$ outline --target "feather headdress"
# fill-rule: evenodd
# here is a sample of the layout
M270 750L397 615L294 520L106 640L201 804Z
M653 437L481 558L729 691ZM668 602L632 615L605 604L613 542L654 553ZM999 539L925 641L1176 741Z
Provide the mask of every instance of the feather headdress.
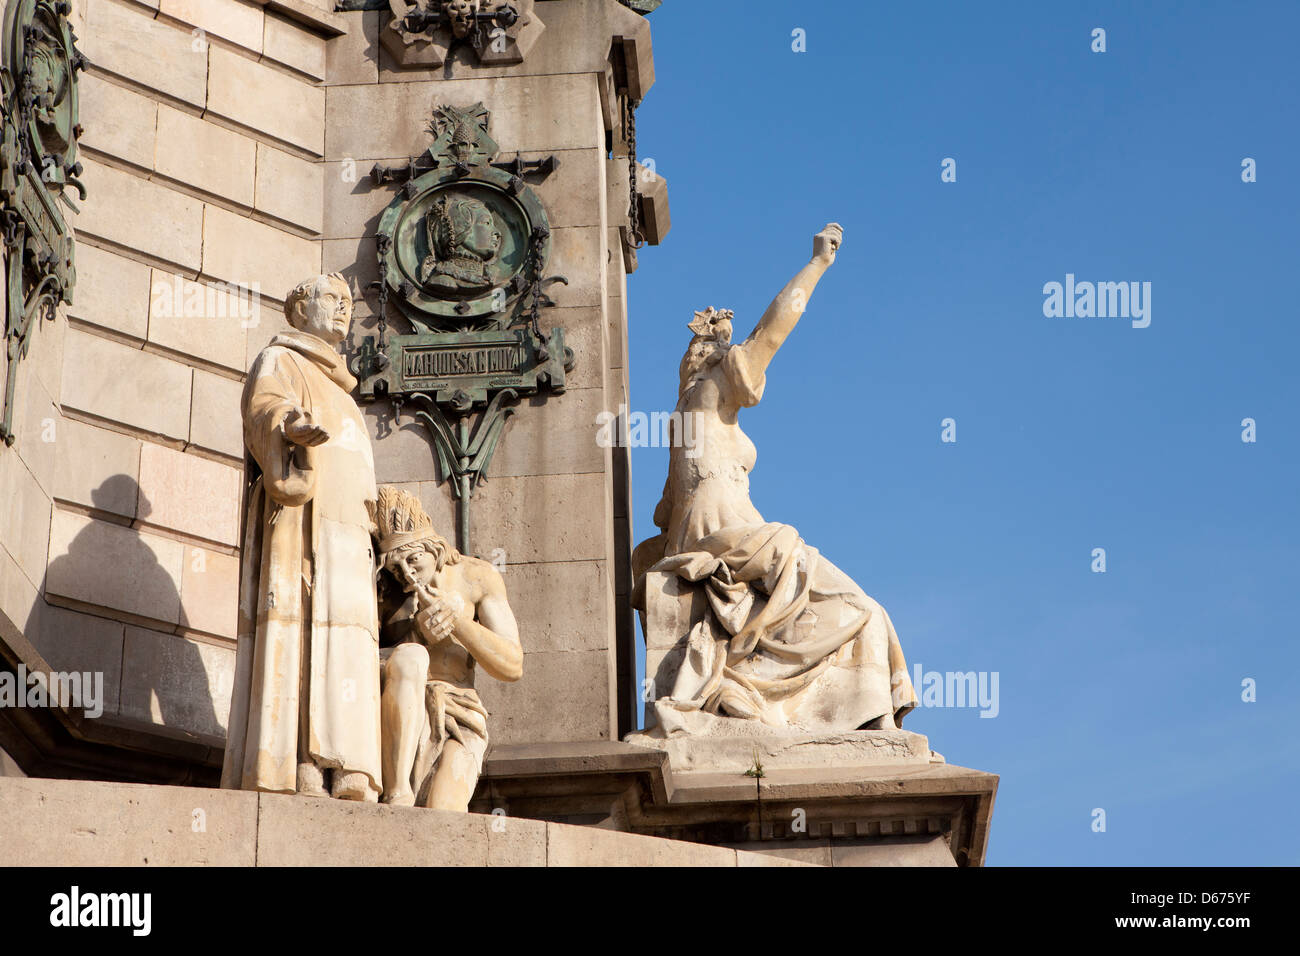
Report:
M367 504L371 517L378 529L379 547L381 554L387 554L405 545L429 538L440 538L433 529L432 521L416 496L390 485L383 485L378 488L377 502Z

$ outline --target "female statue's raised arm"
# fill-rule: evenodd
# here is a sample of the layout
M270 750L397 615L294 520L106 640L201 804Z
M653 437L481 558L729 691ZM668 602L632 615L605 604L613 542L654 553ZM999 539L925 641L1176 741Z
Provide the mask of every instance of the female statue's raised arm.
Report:
M842 239L842 229L837 223L831 223L815 236L812 260L797 273L771 303L743 346L754 372L764 372L768 364L797 323L822 275L833 262Z

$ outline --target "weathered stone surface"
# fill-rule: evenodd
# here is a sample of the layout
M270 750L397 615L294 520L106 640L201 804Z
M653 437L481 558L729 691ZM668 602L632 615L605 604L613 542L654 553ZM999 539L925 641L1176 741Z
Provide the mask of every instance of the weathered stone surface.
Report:
M308 162L284 151L258 143L255 204L257 211L319 234L322 227L322 165Z
M137 504L140 451L140 441L117 432L66 418L58 424L58 466L54 494L57 499L128 518L134 518Z
M243 372L246 352L247 325L254 321L252 296L248 290L236 290L224 284L197 283L174 274L152 269L148 340L151 344L239 372Z
M347 34L327 43L327 85L359 84L374 83L378 81L379 11L357 11L337 14L346 23Z
M50 531L50 560L46 580L46 595L175 625L179 617L182 562L185 556L184 546L176 541L72 513L55 510Z
M82 178L89 192L97 200L84 203L74 223L77 232L138 251L189 273L198 271L202 250L204 207L199 200L130 173L83 158L84 174Z
M192 546L188 548L182 571L181 609L180 624L182 628L231 639L235 639L237 629L239 557Z
M31 583L38 586L45 572L45 564L50 535L51 501L20 457L12 453L0 454L0 488L4 489L4 499L0 506L4 519L0 532L0 540Z
M665 739L634 733L625 738L626 743L666 751L675 772L744 773L759 761L765 770L781 770L873 766L882 764L928 766L930 762L929 740L923 735L901 730L865 730L831 734L791 734L788 729L782 732L753 720L719 717L717 721L717 736L677 736Z
M257 844L259 866L354 866L363 860L379 865L404 866L484 866L488 864L487 816L417 808L406 808L323 799L262 795Z
M172 18L188 26L195 27L214 37L218 37L256 53L261 53L262 47L264 13L261 6L239 0L159 0L158 9L160 18Z
M738 851L738 866L779 866L783 865L832 866L832 858L829 840L772 842L755 841L730 845Z
M242 791L11 777L0 778L0 866L210 865L217 866L600 866L716 866L765 865L746 852L599 829L481 814L469 814ZM34 827L43 835L38 842L28 838Z
M603 409L603 392L599 389L569 389L565 393L524 400L514 415L507 420L488 472L489 478L531 475L571 475L606 472L608 448L600 446L597 416Z
M74 293L74 302L68 306L68 314L74 318L112 331L116 334L142 340L147 337L151 269L142 263L96 247L85 242L78 242L75 253L78 280Z
M547 823L539 821L508 817L494 813L486 821L488 866L538 867L547 866Z
M81 76L79 83L79 113L85 129L79 143L86 147L148 170L154 165L156 120L158 105L155 101L94 73Z
M74 329L69 331L66 341L64 375L61 392L61 404L65 407L126 424L144 431L182 440L188 435L192 370L178 362Z
M320 272L320 248L318 243L289 234L273 227L210 205L206 210L203 227L203 277L260 289L260 295L282 301L301 276Z
M574 369L566 374L566 383L570 389L605 388L606 340L605 323L601 308L553 308L542 311L541 326L548 330L554 327L563 327L566 346L574 351L576 362ZM617 411L617 402L611 402L611 410Z
M214 195L239 207L250 208L253 204L257 143L244 135L161 103L158 108L155 170L158 175L197 190Z
M503 549L506 564L552 561L601 560L606 558L606 535L609 523L606 481L602 474L501 477L482 484L476 489L471 510L473 550L480 555L490 555L498 548ZM436 481L419 482L420 500L438 528L455 528L455 513L449 491ZM529 521L521 521L519 515L529 515Z
M206 100L208 58L206 48L195 44L189 30L177 25L155 20L153 14L121 0L88 0L85 16L85 30L78 30L78 45L96 69L114 74L202 109Z
M207 789L37 778L3 780L0 791L0 866L251 866L256 862L257 794ZM34 827L42 839L30 839Z
M16 392L13 410L13 426L16 433L15 452L22 460L46 496L52 496L56 480L57 446L61 413L40 381L33 376L26 378L23 391Z
M552 234L552 252L549 272L567 276L571 282L568 286L552 287L551 294L559 307L600 306L604 296L604 267L608 257L603 231L598 227L556 228Z
M253 62L237 53L213 46L210 50L210 65L208 110L212 113L318 155L324 150L324 91L266 65Z
M339 272L344 275L351 287L364 289L379 278L376 251L376 243L374 239L345 239L321 241L321 269L328 273Z
M272 301L263 301L256 315L256 322L248 329L247 340L246 368L250 367L258 354L276 335L292 330L281 308Z
M614 692L611 655L603 651L529 652L528 634L521 629L521 643L525 650L523 676L518 682L507 684L485 680L478 681L478 691L490 716L489 729L492 743L609 739L614 735Z
M612 592L603 561L575 561L504 565L502 572L518 619L525 652L531 654L562 651L602 651L609 648L612 637L606 615Z
M524 83L511 78L473 79L393 84L332 86L327 89L327 108L330 119L326 133L326 158L332 160L370 156L415 156L429 145L425 125L435 101L465 106L481 100L492 110L491 134L505 154L524 148L535 150L600 148L604 140L597 91L588 75L537 76ZM411 122L374 125L374 116L410 116Z
M244 454L239 405L243 386L240 382L200 370L195 370L194 375L189 440L194 446L242 460Z
M240 470L221 463L145 441L141 447L137 521L232 546L236 545L238 536L241 476Z
M10 755L2 750L0 750L0 777L25 777L26 775Z
M324 80L326 73L326 52L327 46L325 38L295 22L268 12L265 19L263 46L264 59L271 59L307 75L317 81Z
M553 866L686 866L731 867L737 865L736 851L728 848L664 840L589 827L574 827L548 823L548 865Z
M103 698L100 702L104 715L114 715L118 713L125 625L119 622L50 605L38 599L24 625L24 633L54 671L101 674Z
M943 835L927 835L911 837L898 837L888 841L857 845L831 842L832 865L836 867L893 867L902 866L955 867L957 864Z
M119 715L122 719L162 728L171 736L207 738L218 747L224 739L229 708L235 655L232 648L197 642L181 636L128 625L125 634Z
M32 581L21 569L5 547L0 547L0 612L16 627L23 628L38 606L43 604L38 589L39 581ZM4 466L0 464L0 477L4 472Z
M27 358L19 362L15 387L18 395L26 390L30 381L37 380L49 396L59 396L63 372L64 344L68 327L66 304L60 304L53 319L43 319L34 325ZM7 366L4 361L0 361L0 370Z

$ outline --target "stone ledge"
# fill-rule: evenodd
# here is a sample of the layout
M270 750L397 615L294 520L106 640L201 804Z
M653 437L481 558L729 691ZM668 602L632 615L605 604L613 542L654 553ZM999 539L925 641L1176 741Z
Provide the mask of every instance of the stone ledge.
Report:
M292 866L296 865L387 866L703 866L806 865L736 850L613 831L483 814L468 814L229 790L34 778L0 777L0 866Z
M778 735L753 721L732 720L731 724L755 727L758 732L734 736L680 736L664 738L636 732L625 739L628 744L662 751L668 754L670 762L676 772L703 771L745 773L760 763L763 770L915 765L928 765L932 760L927 737L904 730L864 730L835 734L808 734Z
M999 776L987 772L926 762L766 770L759 780L739 772L680 771L664 751L609 741L493 746L471 809L487 811L500 807L510 814L534 819L599 825L606 828L720 846L743 846L770 855L808 859L826 857L838 865L983 865ZM821 846L827 840L828 854L807 853Z

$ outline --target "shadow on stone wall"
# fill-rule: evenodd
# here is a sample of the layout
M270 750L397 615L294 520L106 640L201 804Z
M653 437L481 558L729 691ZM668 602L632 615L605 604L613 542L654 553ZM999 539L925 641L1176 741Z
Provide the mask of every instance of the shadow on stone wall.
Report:
M223 747L226 722L217 715L207 669L199 646L177 634L154 629L168 625L127 624L53 605L43 600L49 580L67 581L71 575L93 573L109 561L103 579L148 595L153 605L179 608L179 625L187 624L176 583L144 541L134 534L114 535L112 551L104 553L102 530L92 524L78 533L65 552L49 563L38 599L28 619L25 632L53 669L60 671L98 671L104 674L104 714L164 735ZM120 473L105 480L91 493L95 507L105 512L119 511L121 501L135 499L137 522L150 514L153 508L132 476Z

